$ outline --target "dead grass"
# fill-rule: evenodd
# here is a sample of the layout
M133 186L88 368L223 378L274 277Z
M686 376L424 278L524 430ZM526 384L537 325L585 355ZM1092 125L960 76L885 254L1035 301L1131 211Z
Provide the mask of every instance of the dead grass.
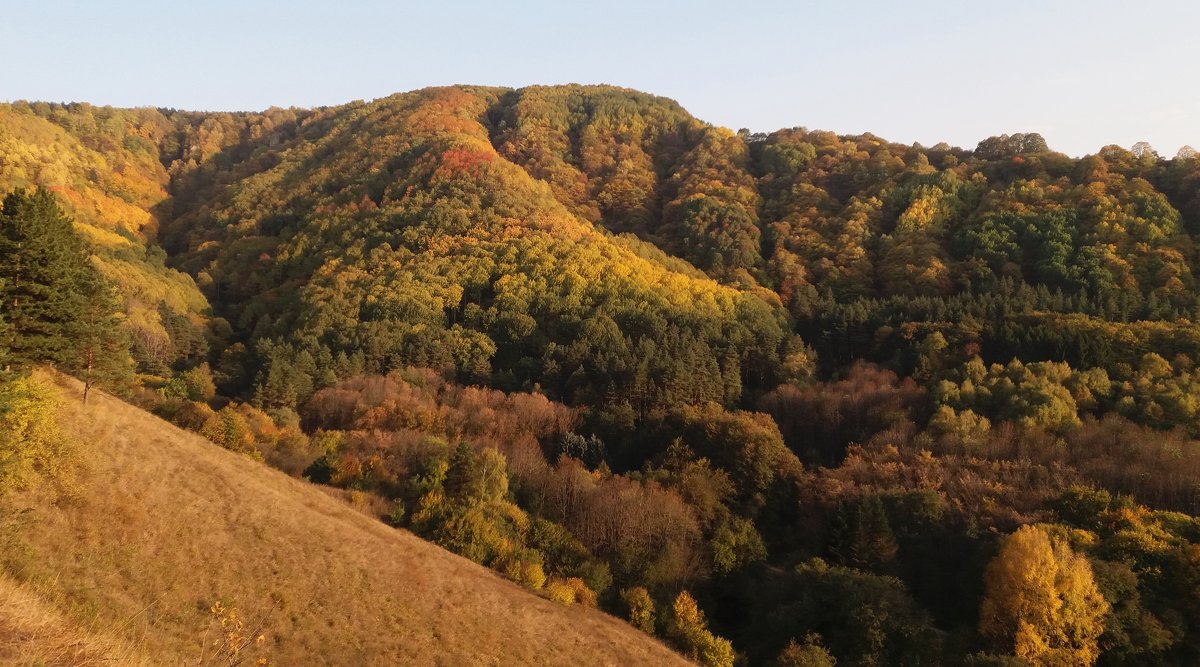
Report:
M260 626L267 640L263 651L274 665L584 665L687 664L680 656L619 620L590 609L558 606L496 576L489 570L370 518L314 487L215 445L102 393L84 407L78 401L79 384L68 378L55 379L67 396L63 428L84 445L87 465L71 498L52 502L32 493L10 499L26 519L0 543L7 566L40 600L49 602L82 633L107 634L122 645L135 646L155 664L197 665L212 623L209 608L217 599L238 609L250 629ZM6 630L10 615L0 615L0 635ZM25 643L45 643L31 635Z
M111 665L130 666L149 665L132 648L115 643L109 639L95 636L80 629L60 612L47 604L7 576L0 575L0 664L13 665L80 667L91 665Z

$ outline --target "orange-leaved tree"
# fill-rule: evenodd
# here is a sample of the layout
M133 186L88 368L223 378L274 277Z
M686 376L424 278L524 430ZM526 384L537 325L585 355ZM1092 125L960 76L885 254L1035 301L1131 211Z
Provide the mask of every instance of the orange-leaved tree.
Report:
M1054 536L1042 525L1026 525L1007 538L999 553L987 567L985 593L980 612L980 632L1001 648L1034 665L1089 665L1095 663L1099 655L1098 641L1104 629L1103 620L1109 608L1094 579L1091 566L1085 557L1073 551L1066 541Z

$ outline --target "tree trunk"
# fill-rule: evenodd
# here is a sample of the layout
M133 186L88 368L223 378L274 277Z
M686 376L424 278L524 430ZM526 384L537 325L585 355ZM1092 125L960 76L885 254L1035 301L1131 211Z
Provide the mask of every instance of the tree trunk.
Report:
M85 353L85 370L84 381L83 402L86 406L92 383L92 374L94 358L94 350L89 348Z

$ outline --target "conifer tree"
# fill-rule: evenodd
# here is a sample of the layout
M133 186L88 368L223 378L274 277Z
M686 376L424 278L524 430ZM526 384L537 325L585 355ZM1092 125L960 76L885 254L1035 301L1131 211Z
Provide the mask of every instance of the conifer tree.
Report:
M870 496L851 505L842 507L836 516L831 538L834 554L844 563L855 567L869 569L882 567L894 559L897 552L897 545L881 501L878 496Z
M19 189L6 196L0 209L0 277L4 282L0 289L5 315L13 330L9 345L15 363L30 364L42 362L67 363L72 359L73 329L86 304L86 296L81 288L92 268L84 242L75 232L70 221L58 206L50 192L40 188L31 194Z
M0 329L13 364L24 365L51 363L81 375L85 385L84 400L95 382L120 383L130 376L129 342L121 328L121 307L114 292L91 262L89 249L49 191L40 188L31 194L19 189L6 196L0 209L0 298L6 323Z
M121 326L124 317L114 289L102 281L98 273L94 270L83 285L84 293L88 295L72 328L73 354L64 366L68 370L76 372L84 383L83 402L86 403L91 389L97 383L113 386L123 386L132 382L133 364L129 353L130 341Z
M0 303L0 382L10 378L13 370L10 350L13 334L13 329L5 317L5 312L6 308ZM0 294L3 293L4 280L0 279Z

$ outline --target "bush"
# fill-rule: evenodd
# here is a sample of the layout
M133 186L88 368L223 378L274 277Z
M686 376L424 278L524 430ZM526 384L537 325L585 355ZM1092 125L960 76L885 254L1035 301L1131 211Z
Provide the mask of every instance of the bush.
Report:
M595 592L590 589L582 579L575 577L569 577L564 582L574 591L576 603L590 607L596 607L597 603L597 597Z
M166 399L189 399L189 393L187 384L182 377L174 377L167 381L159 391L162 397Z
M0 383L0 494L28 486L36 473L51 478L59 478L66 465L72 458L71 448L58 427L56 420L60 402L54 391L43 383L30 376Z
M819 636L815 634L809 634L802 646L792 639L776 659L775 663L776 667L832 667L836 666L836 660L832 654L821 645Z
M399 527L403 525L404 520L406 513L406 508L404 502L401 500L397 500L392 502L392 506L387 516L387 521L391 526Z
M553 577L546 585L546 592L551 600L567 605L574 604L580 604L586 606L595 607L597 602L596 595L581 579L574 577L563 579Z
M208 421L215 413L208 405L198 402L185 401L176 408L171 415L171 421L181 428L195 432L200 432Z
M528 557L535 554L530 554L525 557L505 559L500 569L508 579L534 590L540 590L545 586L547 578L542 565L536 557Z
M654 606L653 600L646 589L641 586L623 590L621 596L628 609L628 619L630 624L636 628L648 634L654 634L655 629Z
M182 380L188 399L195 401L210 401L216 396L216 388L208 363L203 363L198 366L181 374L179 379Z
M546 593L550 600L566 605L574 604L575 600L575 592L564 580L553 578L546 584L545 589Z
M289 426L282 429L274 441L273 446L269 443L259 443L259 448L263 451L265 460L271 465L295 477L299 477L319 456L315 443L297 427Z
M231 406L227 406L208 418L200 429L200 434L211 441L227 449L245 453L256 452L250 427L245 418L241 413Z

